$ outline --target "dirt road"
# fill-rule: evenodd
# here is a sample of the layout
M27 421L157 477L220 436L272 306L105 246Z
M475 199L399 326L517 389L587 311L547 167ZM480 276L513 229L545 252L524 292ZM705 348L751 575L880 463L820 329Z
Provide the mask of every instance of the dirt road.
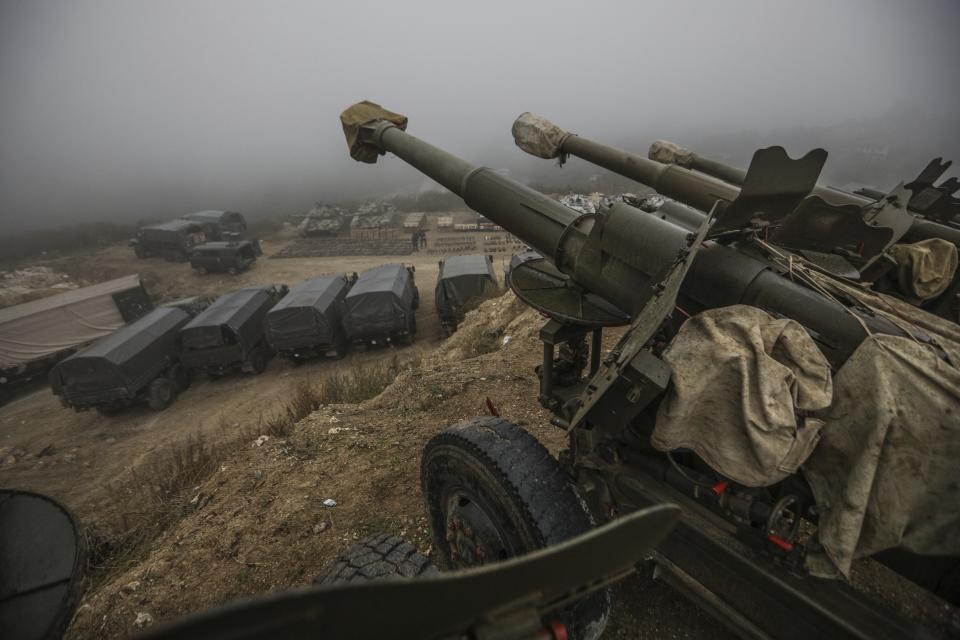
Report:
M119 478L158 449L199 434L212 439L231 436L229 431L249 426L281 409L300 380L317 380L325 375L396 355L411 358L418 352L435 348L440 342L440 327L434 304L434 288L439 269L437 257L428 255L281 259L260 259L253 269L234 277L224 274L195 275L187 264L135 259L128 247L117 245L86 255L61 259L52 263L78 279L97 281L140 272L151 295L162 301L199 293L214 296L257 283L284 283L290 285L325 272L361 270L384 263L401 262L414 265L422 302L417 312L418 334L415 346L353 353L340 361L316 361L297 366L276 357L262 375L235 374L216 381L199 379L166 411L158 413L138 406L109 419L94 412L77 413L62 406L46 386L0 408L0 485L41 491L63 501L85 519L95 519L109 496L104 490L106 483ZM283 240L263 243L267 256L281 245Z

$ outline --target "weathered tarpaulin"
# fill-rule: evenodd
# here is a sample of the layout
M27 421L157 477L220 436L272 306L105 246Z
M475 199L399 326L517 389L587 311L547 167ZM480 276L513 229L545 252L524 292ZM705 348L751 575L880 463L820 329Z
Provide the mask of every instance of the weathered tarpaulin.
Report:
M659 408L652 444L663 452L681 448L693 450L719 473L745 486L770 486L796 472L816 445L822 422L805 414L828 407L832 398L831 366L802 326L791 319L777 319L755 307L738 305L706 311L687 320L663 357L672 368L671 389Z
M940 295L950 286L956 273L958 264L958 251L955 244L940 238L931 238L915 243L894 245L887 251L897 263L897 274L900 290L906 295L921 301L932 299Z
M133 290L146 301L138 274L121 278L18 305L0 310L0 368L14 367L89 343L111 333L126 323L115 299L115 295Z
M819 539L825 552L808 555L807 565L815 575L830 577L840 573L849 577L852 560L900 545L917 553L957 555L960 549L960 370L939 357L934 348L903 337L880 335L868 338L841 368L834 379L835 401L823 415L826 425L821 432L821 441L804 466L804 474L812 488L819 511Z

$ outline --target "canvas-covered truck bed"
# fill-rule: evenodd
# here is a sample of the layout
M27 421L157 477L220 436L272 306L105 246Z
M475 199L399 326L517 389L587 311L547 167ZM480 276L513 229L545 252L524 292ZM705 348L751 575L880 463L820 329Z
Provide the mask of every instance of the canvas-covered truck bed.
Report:
M192 221L201 225L208 240L221 240L231 237L238 239L246 236L247 226L245 219L240 213L230 211L207 210L181 216L186 220Z
M382 344L394 342L412 343L416 330L415 311L419 304L419 293L415 285L413 268L398 264L386 264L362 272L356 283L343 300L341 313L347 338L356 344Z
M195 318L180 331L180 357L183 364L190 369L201 370L213 376L218 376L236 369L247 369L259 374L264 370L272 352L265 338L264 320L267 313L287 291L285 286L281 289L268 285L245 288L222 296Z
M200 223L194 221L182 219L177 219L162 223L141 227L138 232L137 237L131 240L131 244L138 258L147 258L155 256L160 256L169 261L187 261L191 247L202 243L206 240L206 236Z
M106 415L142 399L147 399L155 410L162 410L172 402L176 394L187 386L189 380L178 363L178 332L192 317L190 313L178 307L165 306L155 309L146 315L65 359L53 368L50 375L50 382L53 393L61 397L63 404L79 410L96 408Z
M153 306L137 274L129 276L70 291L0 310L0 394L4 395L14 387L36 377L45 375L51 366L79 348L109 334L151 310Z
M495 294L498 288L496 275L494 270L492 255L473 255L453 256L441 261L435 293L435 302L444 332L449 334L454 331L466 312L482 300Z
M288 294L266 314L266 328L268 341L278 354L296 360L323 355L340 358L346 353L346 339L340 314L342 301L356 280L356 274L335 273L306 280L291 288Z

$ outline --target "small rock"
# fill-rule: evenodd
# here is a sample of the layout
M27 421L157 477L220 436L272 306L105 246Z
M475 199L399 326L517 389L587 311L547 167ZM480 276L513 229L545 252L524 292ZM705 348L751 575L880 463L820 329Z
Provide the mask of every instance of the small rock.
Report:
M324 500L322 504L327 507L330 508L336 507L338 503L334 500L330 498L328 498Z
M71 453L67 453L69 454L65 454L62 458L63 462L69 463L73 463L76 459L76 455Z
M314 525L313 528L313 533L318 534L324 532L329 526L327 522L321 522Z
M140 581L135 580L128 583L121 588L121 593L128 594L136 592L140 586Z
M341 433L352 431L352 429L348 427L332 427L327 431L328 435L337 435Z
M105 443L110 444L112 444L116 442L116 438L112 437L109 437L105 439Z
M135 619L134 624L137 628L143 628L148 626L153 623L153 619L152 615L146 612L138 612Z
M337 423L340 422L340 419L333 415L331 415L329 419L329 422L333 423Z
M269 435L261 435L252 443L252 447L260 447L269 440Z

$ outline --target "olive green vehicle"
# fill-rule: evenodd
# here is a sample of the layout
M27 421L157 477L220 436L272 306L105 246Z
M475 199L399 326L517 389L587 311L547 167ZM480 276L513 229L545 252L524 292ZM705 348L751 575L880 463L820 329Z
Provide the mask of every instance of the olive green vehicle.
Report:
M406 133L407 118L363 101L340 115L352 158L369 163L390 152L463 198L469 207L506 229L545 257L519 263L510 271L509 285L522 300L549 318L540 332L544 360L538 368L540 403L554 414L551 424L566 432L569 444L556 461L525 429L496 416L453 425L430 440L422 453L421 479L438 565L464 570L555 545L632 512L663 504L679 505L684 517L652 554L654 573L744 637L928 638L936 632L839 578L861 556L936 594L936 609L949 612L960 599L960 516L952 492L960 435L950 416L960 409L960 373L948 353L959 353L954 328L923 312L878 296L855 284L894 243L925 222L908 210L909 190L898 189L879 201L855 207L830 201L815 190L827 153L819 148L794 161L779 146L757 151L739 187L688 168L656 162L574 135L539 117L524 113L513 126L514 139L523 150L543 158L581 157L639 181L676 200L650 212L613 199L591 214L575 211L492 170L473 165ZM789 327L813 371L836 386L821 385L814 409L785 389L779 397L728 382L739 360L709 360L728 346L749 344L741 335L719 331L722 314L761 319L782 341ZM570 638L597 638L609 613L609 595L602 589L570 603L560 617ZM680 406L708 422L673 421L691 440L686 444L662 445L660 429ZM793 431L785 442L751 428L765 411L783 412ZM838 517L849 526L853 505L868 512L860 533L876 541L868 546L839 535ZM609 353L602 350L602 328L621 325L630 327ZM883 467L885 459L925 460L922 480L905 467ZM879 457L867 446L850 446L852 437L881 438L892 428ZM676 391L702 380L713 381L689 404ZM761 346L761 361L784 366L783 353ZM761 407L766 409L732 418L719 409ZM860 416L869 416L881 430L861 433ZM710 449L701 444L720 433L731 436ZM886 359L900 348L917 358ZM877 412L893 400L910 405ZM759 481L748 475L757 467L767 473ZM685 361L677 353L696 344ZM708 337L689 337L701 326ZM762 442L754 452L748 434Z
M201 224L191 220L178 219L159 224L147 226L140 228L136 237L130 241L137 258L161 257L168 261L183 262L188 261L192 248L205 242L207 238Z
M258 240L242 240L240 241L221 241L209 242L193 247L189 255L190 266L200 275L215 272L224 272L235 275L250 268L262 253Z
M241 213L229 211L207 210L184 215L182 218L201 225L207 239L213 241L245 238L247 233L247 224Z
M265 327L265 315L288 291L286 286L263 285L245 288L219 297L206 309L182 327L179 333L179 355L181 363L190 370L205 373L212 378L217 378L231 372L241 370L257 375L263 372L274 353L267 339Z
M93 409L106 416L112 416L128 406L140 403L146 404L156 411L161 411L169 407L180 393L190 385L190 375L179 359L178 338L180 331L194 316L191 307L164 305L60 362L52 370L49 377L51 388L65 406L79 411Z
M475 307L482 301L499 293L499 289L491 255L464 255L450 257L440 261L438 278L435 293L435 303L441 323L441 329L445 337L453 333L468 311Z

